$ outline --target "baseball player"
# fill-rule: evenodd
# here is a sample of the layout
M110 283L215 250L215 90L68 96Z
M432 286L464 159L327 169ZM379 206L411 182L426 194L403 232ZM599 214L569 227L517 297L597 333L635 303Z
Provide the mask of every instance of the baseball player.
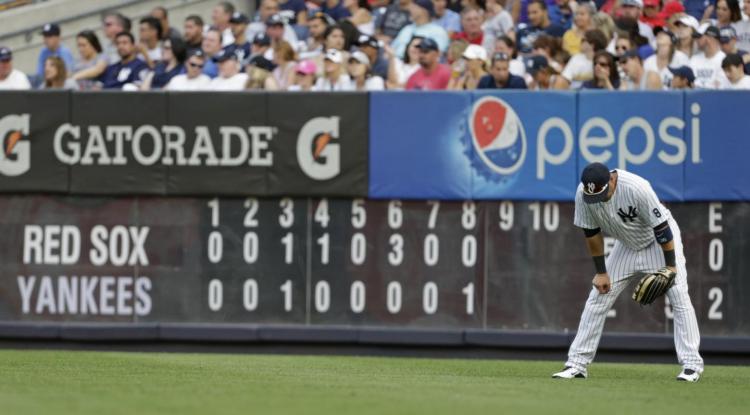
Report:
M592 282L593 286L584 308L576 336L570 348L565 368L560 372L553 374L553 378L587 378L587 365L593 361L603 329L607 312L634 275L659 269L673 278L666 294L673 308L674 322L674 338L678 359L683 368L676 380L692 382L698 381L703 371L703 360L699 353L700 338L695 312L688 294L686 265L679 229L669 210L661 204L648 181L632 173L618 169L610 171L603 163L591 163L583 170L580 184L576 191L574 224L583 229L589 251L593 258L596 273ZM613 249L608 258L604 259L604 243L602 231L616 239Z

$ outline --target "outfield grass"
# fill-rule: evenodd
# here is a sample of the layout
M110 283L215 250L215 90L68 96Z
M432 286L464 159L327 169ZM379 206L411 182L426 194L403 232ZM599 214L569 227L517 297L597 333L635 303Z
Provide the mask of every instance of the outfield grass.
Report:
M560 368L560 363L523 361L290 356L43 351L0 351L0 414L158 414L167 413L216 415L225 413L258 414L579 414L702 414L717 415L750 413L750 367L709 366L698 384L677 383L674 378L679 369L676 365L598 364L590 366L588 380L563 381L550 379L550 374Z

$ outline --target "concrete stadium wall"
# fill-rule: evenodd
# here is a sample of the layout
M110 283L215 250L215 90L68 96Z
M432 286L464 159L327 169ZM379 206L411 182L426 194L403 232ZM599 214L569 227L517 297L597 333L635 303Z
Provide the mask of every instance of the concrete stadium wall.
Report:
M50 1L10 10L0 13L0 44L12 48L14 52L14 64L16 68L28 74L35 72L39 52L42 46L41 26L50 22L60 22L63 42L77 56L75 37L78 32L87 29L94 29L102 42L106 41L101 30L101 19L104 13L111 10L117 10L132 19L134 24L156 6L162 6L168 9L170 16L170 23L181 30L184 19L191 14L201 15L206 20L210 20L211 11L218 0L52 0ZM236 7L245 12L250 11L252 1L234 1Z

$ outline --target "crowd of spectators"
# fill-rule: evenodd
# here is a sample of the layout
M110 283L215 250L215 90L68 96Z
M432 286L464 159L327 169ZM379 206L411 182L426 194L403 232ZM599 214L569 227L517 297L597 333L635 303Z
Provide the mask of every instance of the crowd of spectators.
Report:
M590 2L570 0L284 0L258 0L254 17L238 12L232 2L218 2L210 16L189 15L176 29L165 8L158 7L136 21L113 10L102 18L101 39L92 29L77 33L75 54L61 43L61 27L51 22L41 29L44 40L35 74L24 74L13 68L13 53L8 47L0 47L0 89L59 89L92 90L204 90L367 91L388 90L557 89L661 90L680 89L750 89L750 0L598 0Z

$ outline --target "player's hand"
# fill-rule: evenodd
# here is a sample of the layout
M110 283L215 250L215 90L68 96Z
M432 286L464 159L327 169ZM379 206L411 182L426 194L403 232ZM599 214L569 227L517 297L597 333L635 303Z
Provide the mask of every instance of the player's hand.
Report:
M601 274L596 274L592 281L593 286L595 287L600 294L605 294L609 292L611 288L610 279L607 273Z

